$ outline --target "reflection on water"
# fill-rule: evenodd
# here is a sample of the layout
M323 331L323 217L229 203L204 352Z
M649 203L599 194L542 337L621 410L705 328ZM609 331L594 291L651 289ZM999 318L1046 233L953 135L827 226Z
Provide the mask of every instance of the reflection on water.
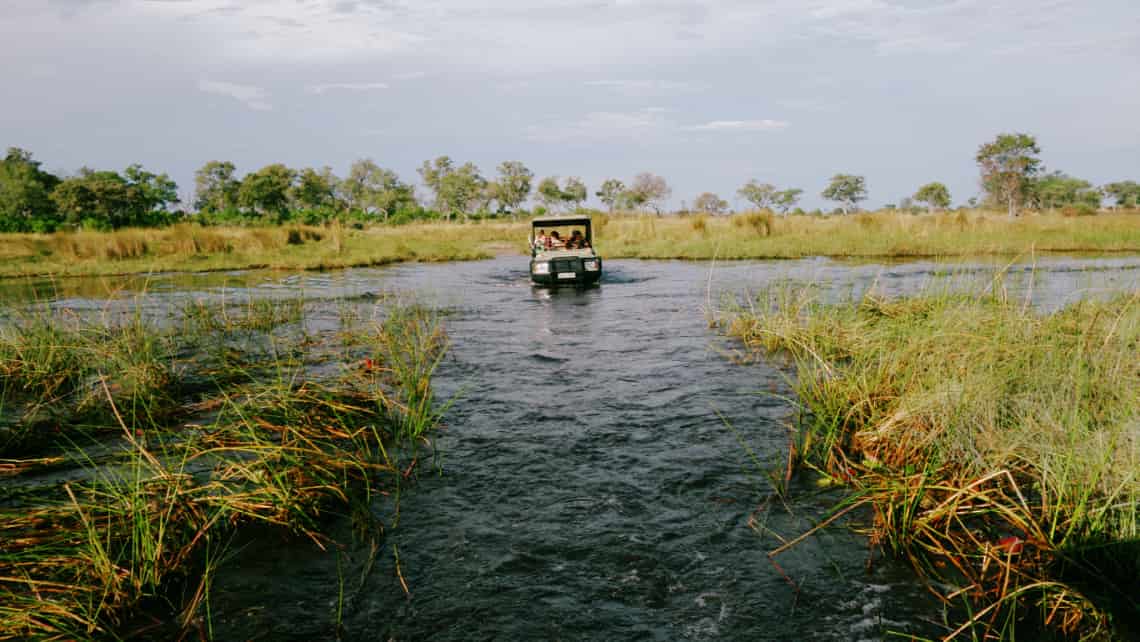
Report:
M443 397L457 396L439 440L440 466L401 494L399 527L390 531L380 552L353 542L349 520L334 520L330 530L346 547L339 556L300 542L254 540L219 573L209 602L218 639L320 639L335 635L337 605L344 596L340 633L344 639L882 639L894 631L933 637L942 632L939 607L903 564L878 562L868 571L866 541L843 528L832 528L779 556L783 575L764 554L819 521L837 498L800 487L785 507L745 447L755 453L761 467L779 468L786 451L786 375L771 364L733 365L720 354L735 347L710 333L705 313L722 300L787 280L816 282L835 296L874 288L893 295L944 282L975 289L988 285L999 262L872 264L850 265L824 259L718 264L652 261L609 261L602 285L586 289L547 290L530 286L524 258L506 257L489 261L298 274L248 273L0 282L0 297L10 301L52 300L56 306L91 309L137 301L157 312L191 299L305 296L316 318L335 318L334 299L349 296L362 303L393 293L446 307L453 347L435 382ZM1138 288L1140 258L1055 259L1007 269L1003 287L1043 308ZM391 522L392 501L385 498L374 509ZM410 594L395 577L395 551Z

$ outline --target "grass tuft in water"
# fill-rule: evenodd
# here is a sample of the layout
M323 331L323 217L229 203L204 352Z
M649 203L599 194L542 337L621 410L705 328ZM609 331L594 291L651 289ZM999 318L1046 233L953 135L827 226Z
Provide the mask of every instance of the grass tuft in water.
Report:
M72 319L64 326L47 313L4 327L4 385L20 393L10 398L15 407L51 408L60 417L72 417L80 402L93 404L101 393L105 420L56 424L45 440L21 444L41 457L3 460L6 483L73 457L83 471L55 490L7 497L0 507L0 639L69 639L128 634L142 602L168 601L167 587L175 580L191 588L187 601L173 605L183 626L191 626L208 603L209 579L216 564L216 547L233 531L255 523L284 529L324 547L330 544L321 529L329 513L358 507L399 482L407 471L392 449L426 441L439 418L429 380L448 345L437 314L426 307L391 305L383 321L362 329L348 354L373 354L375 358L322 369L324 356L307 338L302 303L286 301L271 304L251 303L233 310L193 306L163 329L135 312L122 326L104 326L104 319ZM48 378L32 356L49 355L64 372ZM226 360L199 357L202 346L234 353Z
M873 295L837 304L822 303L812 288L775 290L726 323L726 330L759 352L787 354L797 371L796 391L806 410L794 448L797 461L822 473L825 481L849 485L874 510L873 542L912 562L946 602L966 615L950 637L1036 638L1045 631L1080 638L1118 636L1140 623L1140 393L1140 295L1126 296L1106 302L1082 302L1050 314L1037 313L1024 302L1007 300L998 287L989 295L931 293L895 300Z

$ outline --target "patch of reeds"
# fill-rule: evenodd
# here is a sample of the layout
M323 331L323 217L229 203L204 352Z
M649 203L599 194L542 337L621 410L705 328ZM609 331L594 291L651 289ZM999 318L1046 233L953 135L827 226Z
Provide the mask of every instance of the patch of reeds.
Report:
M489 247L510 244L520 251L527 244L524 224L481 223L477 224L418 224L395 227L377 227L363 230L349 229L334 221L325 227L202 227L185 223L162 229L126 229L109 232L62 232L48 235L20 234L0 234L0 276L35 275L89 275L143 273L159 271L203 271L259 268L315 270L387 264L402 261L437 261L487 258L493 254Z
M761 210L741 214L732 217L733 225L738 228L749 230L758 235L767 237L772 235L775 223L775 215L769 210Z
M140 316L132 316L112 326L82 321L65 313L43 307L0 328L0 407L5 411L5 420L0 427L0 456L9 456L39 447L63 434L89 434L113 418L112 403L120 414L141 418L166 419L174 408L174 401L170 394L178 374L175 359L176 348L171 333L156 330Z
M108 413L98 429L119 434L110 460L97 462L67 445L87 443L74 433L55 434L57 446L87 469L53 495L40 494L9 500L0 509L0 639L67 639L122 635L143 600L167 599L164 592L174 578L190 589L185 603L176 604L182 626L190 624L209 589L209 570L202 560L216 559L226 534L253 522L278 527L326 546L321 530L325 514L363 503L407 473L391 447L424 441L440 419L429 380L447 345L437 314L426 307L392 304L380 320L354 334L351 361L320 378L308 373L314 358L282 359L279 352L250 347L249 338L303 323L303 305L289 300L263 304L252 302L235 307L194 304L165 331L146 324L150 335L122 340L114 350L136 350L129 363L157 367L176 354L163 387L177 411L168 420L161 413L129 411L129 405L159 393L138 388L134 396L116 396L113 378L93 365L93 343L109 331L101 320L74 320L64 331L52 335L37 321L9 327L5 345L60 352L53 362L70 375L62 382L35 371L24 357L8 362L11 381L35 387L37 403L53 405L87 385L92 372ZM60 456L4 459L0 472L10 481L45 465L59 465ZM241 355L224 362L189 357L211 341ZM168 391L201 390L203 380L215 384L209 394L180 397ZM260 376L250 376L252 362L264 361ZM138 347L149 341L164 346L146 353ZM47 335L29 339L28 332Z
M893 301L873 294L846 303L822 303L810 288L774 291L726 322L726 331L760 352L785 354L796 365L795 389L805 411L794 445L794 459L823 473L823 479L847 485L875 513L871 540L905 559L930 580L932 589L964 616L947 638L1010 639L1019 634L1034 639L1045 631L1077 638L1112 637L1140 623L1140 358L1140 296L1126 296L1107 302L1082 302L1052 314L1038 314L1024 302L1005 299L999 288L987 295L932 293Z
M629 215L610 215L604 234L598 234L594 245L605 258L684 259L776 259L818 256L847 257L919 257L997 255L1015 255L1030 252L1140 252L1140 216L1122 213L1073 218L1055 214L1029 214L1012 220L1000 213L961 210L953 212L915 215L896 211L868 212L845 216L777 215L765 210L709 217L697 231L688 217Z
M1030 213L1012 220L1003 213L969 210L917 215L892 210L851 215L778 215L762 210L723 216L658 216L641 213L598 214L594 216L594 246L607 258L702 259L754 259L820 256L849 257L917 257L1021 254L1027 252L1140 252L1140 218L1135 213L1117 212L1075 217L1058 213ZM126 274L159 271L203 271L254 268L318 270L413 261L433 262L487 258L506 249L525 254L529 229L527 222L438 222L350 229L333 222L324 227L202 227L186 223L159 229L0 235L0 276Z

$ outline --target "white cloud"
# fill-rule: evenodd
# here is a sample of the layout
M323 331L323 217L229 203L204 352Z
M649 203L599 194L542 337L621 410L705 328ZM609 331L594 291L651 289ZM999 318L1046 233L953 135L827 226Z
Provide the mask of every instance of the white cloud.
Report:
M641 79L637 80L603 79L586 81L584 86L607 89L611 89L625 95L636 96L676 93L692 91L695 87L690 83L666 80Z
M724 131L773 131L785 129L790 125L785 121L766 119L758 120L717 120L697 125L684 128L689 131L717 132Z
M818 6L811 10L811 15L816 18L825 19L854 15L864 14L889 8L888 4L881 0L831 0Z
M389 88L388 84L381 82L372 82L368 83L331 83L311 85L307 86L305 90L308 93L320 95L330 91L339 90L354 92L363 92L381 90L385 90Z
M200 91L229 97L242 103L249 109L257 111L267 111L272 110L272 105L268 103L266 90L258 87L203 79L199 81L198 86Z
M326 62L368 58L408 50L424 39L414 31L427 25L408 25L402 29L393 26L394 10L371 11L366 14L339 11L335 2L280 2L276 0L188 0L177 2L148 2L144 0L127 0L136 15L178 26L179 30L195 32L200 43L208 45L207 54L232 59L277 62Z
M681 125L668 116L668 111L661 107L647 107L636 111L624 112L593 112L576 121L532 126L527 129L527 137L533 141L559 143L609 141L616 140L663 141L685 132L751 132L776 131L788 128L789 122L769 119L751 120L717 120L695 125Z
M1096 51L1096 41L1135 37L1135 21L1086 1L1048 0L1040 8L1026 0L922 0L653 0L435 0L185 0L173 1L123 0L79 5L85 26L98 19L104 33L120 28L126 33L165 33L172 48L185 46L195 62L311 65L392 60L407 68L428 70L474 68L514 74L570 69L583 74L636 69L639 65L694 61L742 53L754 60L770 60L763 54L785 48L819 52L813 43L862 47L883 55L970 53L981 56L1014 42L1047 54L1059 39L1093 42L1084 51ZM669 66L671 81L601 77L586 84L634 96L666 94L696 90L703 77L685 78L685 65ZM21 8L42 5L44 0L10 0L19 20ZM390 78L404 80L422 77L422 70ZM1123 6L1134 0L1104 0ZM705 36L699 40L685 39L696 33Z
M549 123L545 125L528 127L526 134L528 140L551 143L593 142L611 140L641 140L658 137L665 132L676 127L666 117L662 108L652 107L630 112L591 112L579 120L567 123Z

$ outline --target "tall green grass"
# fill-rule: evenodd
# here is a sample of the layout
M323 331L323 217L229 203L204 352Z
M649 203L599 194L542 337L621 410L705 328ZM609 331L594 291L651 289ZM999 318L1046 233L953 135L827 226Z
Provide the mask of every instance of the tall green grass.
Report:
M103 397L102 421L87 418L91 431L62 421L42 441L22 443L22 457L5 459L0 473L13 481L70 457L85 471L55 489L11 498L0 509L0 639L71 639L123 635L143 601L170 600L167 590L174 578L191 587L185 601L176 604L182 626L188 626L208 596L210 573L228 533L253 523L278 527L327 547L322 528L328 514L365 504L385 488L399 484L405 468L391 447L427 440L439 417L430 378L448 344L437 314L429 308L388 303L382 317L351 337L340 367L319 369L330 352L306 334L304 304L297 299L266 303L192 304L164 325L144 323L106 327L101 319L74 319L59 333L55 313L45 311L4 327L7 381L20 392L7 402L14 408L53 407L61 417L71 416L79 399ZM130 395L116 394L114 386L130 368L161 367L168 376L161 388L136 387ZM65 375L59 381L33 368L33 354L50 354ZM96 457L75 448L106 442L112 432L119 435L114 448ZM169 414L129 410L158 406L173 409Z
M766 210L723 216L655 216L643 214L597 214L594 218L595 247L606 258L687 259L755 259L818 256L853 257L920 257L994 254L1013 255L1028 252L1140 252L1140 214L1110 213L1081 217L1035 213L1011 220L1004 214L977 210L916 216L895 211L868 212L849 216L777 216ZM501 252L526 253L529 230L527 222L457 222L347 229L340 226L271 228L206 228L185 224L162 229L127 229L110 232L0 235L0 276L137 274L159 271L207 271L252 268L319 270L410 261L445 261L487 258Z
M211 271L253 268L318 270L357 266L383 265L403 261L431 262L488 258L508 244L519 252L526 243L521 225L487 223L466 225L433 223L357 230L340 227L246 228L204 228L186 224L160 229L125 229L112 232L73 232L47 235L21 234L0 234L0 276L43 275L90 275L129 274L165 271Z
M851 488L874 512L872 540L906 559L935 582L946 602L968 614L950 637L1038 637L1043 629L1077 637L1107 637L1140 623L1140 333L1140 295L1124 296L1108 302L1085 301L1051 314L1039 314L1022 301L1008 300L1000 292L976 296L934 292L894 301L873 295L842 303L822 303L810 288L773 291L727 321L725 330L759 352L786 354L796 368L795 389L805 411L793 452L798 461Z
M818 256L882 258L987 255L1013 255L1029 252L1140 252L1140 214L1104 214L1093 217L1072 218L1056 214L1034 214L1011 220L1004 215L980 211L963 211L933 215L912 215L893 211L871 212L847 216L777 216L765 210L720 217L697 216L693 217L607 216L595 244L602 256L654 259L776 259Z

